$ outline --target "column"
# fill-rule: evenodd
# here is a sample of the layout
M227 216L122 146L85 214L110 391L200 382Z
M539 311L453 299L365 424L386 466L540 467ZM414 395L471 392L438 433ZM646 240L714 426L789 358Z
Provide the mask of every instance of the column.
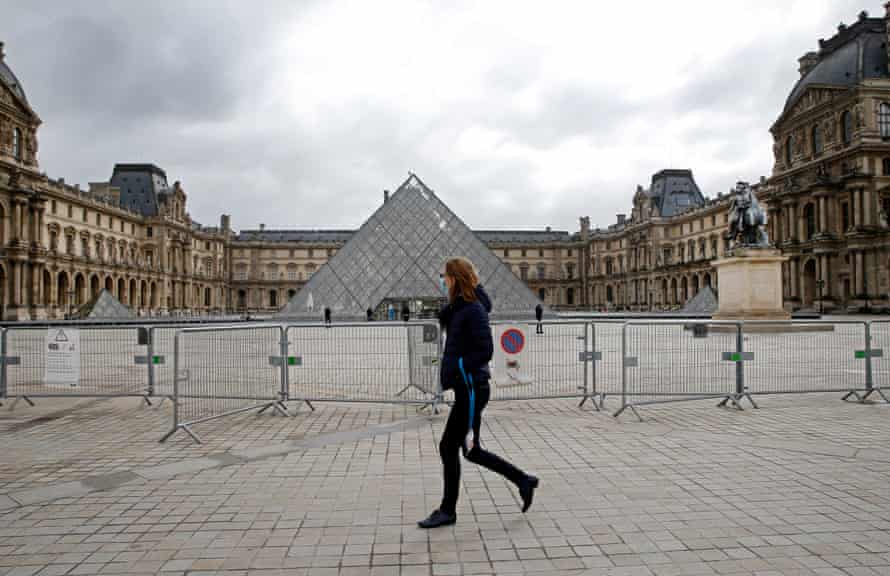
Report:
M863 253L860 251L855 251L855 297L858 297L862 295L864 290L863 261Z
M790 262L791 272L791 298L795 299L799 298L799 261L797 258L793 258Z
M822 265L821 271L823 280L825 281L823 293L825 298L830 298L832 293L831 286L832 282L830 260L831 256L827 254L821 255Z
M12 272L13 289L11 296L11 306L21 306L22 302L21 269L22 263L18 261L10 261L10 265Z
M871 197L870 190L864 187L860 189L861 199L863 214L863 226L871 226L872 222L871 213L872 213L871 206Z
M43 302L43 288L41 285L41 267L37 264L31 264L31 277L30 306L35 307L40 306Z
M11 220L11 242L14 243L18 241L21 237L20 230L20 223L21 219L20 212L20 201L15 197L12 201Z
M818 199L819 223L819 233L823 234L827 233L827 198L823 196L819 196Z
M861 214L861 197L858 189L851 190L851 195L853 199L852 213L851 218L854 228L858 227L862 225Z

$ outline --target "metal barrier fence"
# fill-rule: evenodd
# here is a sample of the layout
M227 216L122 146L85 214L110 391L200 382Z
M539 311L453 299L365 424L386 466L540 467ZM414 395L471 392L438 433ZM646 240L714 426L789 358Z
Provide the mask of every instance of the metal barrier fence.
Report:
M496 322L492 324L495 352L492 368L491 401L518 400L554 398L582 398L582 403L593 396L593 371L590 366L593 360L591 354L592 331L590 322L557 322L550 321L538 323Z
M148 405L153 392L150 375L151 359L147 349L147 329L136 326L57 326L6 328L2 330L0 349L2 353L2 374L0 378L0 398L14 398L16 403L21 399L32 405L35 397L113 397L124 396L143 397Z
M314 324L290 325L286 326L288 389L288 399L310 402L327 401L428 404L434 406L440 399L438 361L441 354L440 331L436 323L414 323L372 322L322 325Z
M869 323L868 361L870 366L871 388L867 390L861 399L865 400L874 393L886 402L890 403L890 400L884 392L883 388L890 388L890 359L884 354L885 350L890 351L890 320L877 320Z
M41 397L111 396L170 397L174 400L174 424L169 434L181 429L196 438L191 425L247 410L269 408L287 414L287 401L318 401L395 403L436 406L442 399L438 375L443 336L436 323L417 321L330 324L249 324L184 327L180 325L96 325L22 326L0 329L0 397L28 400ZM730 322L676 320L497 322L491 324L497 352L492 365L492 401L553 398L578 398L601 410L607 398L621 398L616 414L647 404L713 398L740 408L744 397L754 404L755 395L836 392L863 402L873 395L890 402L883 389L890 384L890 366L882 353L890 344L890 321L831 321Z
M243 326L190 328L178 331L174 337L174 407L173 428L161 439L161 443L179 430L183 430L196 441L201 441L191 428L195 424L257 408L261 411L271 408L286 416L286 368L284 330L281 326Z
M621 406L615 413L616 417L629 408L639 417L635 407L649 404L715 398L736 400L734 395L738 392L736 364L733 359L738 350L741 337L741 324L732 322L719 323L698 321L674 322L648 322L625 322L622 333L622 348L623 352Z
M886 379L890 370L875 360L883 358L884 345L890 342L890 325L884 322L846 321L822 322L814 321L670 322L626 322L623 329L622 405L615 413L616 417L629 408L639 417L634 407L649 404L708 398L721 398L720 407L730 404L741 409L741 400L746 398L756 407L754 395L832 392L844 393L843 399L855 398L863 403L873 392L890 402L872 372L878 366L878 379ZM878 333L878 341L874 342L873 331Z

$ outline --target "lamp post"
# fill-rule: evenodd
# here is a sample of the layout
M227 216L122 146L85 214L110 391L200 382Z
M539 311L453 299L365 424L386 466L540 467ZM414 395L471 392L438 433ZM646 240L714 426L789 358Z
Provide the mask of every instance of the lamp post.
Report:
M824 279L821 278L816 281L817 286L819 290L819 309L820 317L823 313L824 288L825 283Z

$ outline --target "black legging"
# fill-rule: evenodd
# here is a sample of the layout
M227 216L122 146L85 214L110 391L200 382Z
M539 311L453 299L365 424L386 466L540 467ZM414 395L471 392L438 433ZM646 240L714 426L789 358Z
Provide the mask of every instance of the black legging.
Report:
M465 450L464 445L469 423L469 395L467 389L458 383L455 390L455 402L451 409L439 446L444 472L444 492L440 511L454 515L459 494L460 476L460 453ZM474 433L474 448L465 456L468 460L491 470L505 477L518 486L526 479L526 474L507 461L494 454L483 449L480 444L481 415L489 400L490 388L487 382L476 384L473 427Z

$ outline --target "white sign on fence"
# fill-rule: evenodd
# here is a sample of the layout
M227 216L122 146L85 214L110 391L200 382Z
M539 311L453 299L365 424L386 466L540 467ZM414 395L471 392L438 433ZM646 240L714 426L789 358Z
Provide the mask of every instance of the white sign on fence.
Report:
M527 348L527 335L523 327L517 324L495 326L493 330L494 341L493 372L493 380L498 387L506 387L531 384L533 380L528 370L525 352Z
M80 345L79 330L75 328L48 328L46 335L45 348L45 363L44 380L46 385L54 387L75 388L79 386L80 374Z

